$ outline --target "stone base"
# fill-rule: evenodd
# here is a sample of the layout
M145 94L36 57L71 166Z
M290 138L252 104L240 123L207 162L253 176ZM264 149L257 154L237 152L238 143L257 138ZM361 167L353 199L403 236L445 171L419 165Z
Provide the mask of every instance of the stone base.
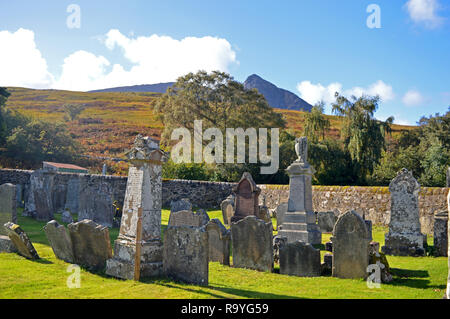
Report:
M312 244L312 245L316 245L321 244L322 240L322 234L319 229L317 225L307 225L308 230L286 230L282 229L278 231L279 235L287 238L287 242L290 243L294 242L299 241Z
M106 261L106 274L114 277L131 280L134 279L134 270L136 246L134 242L122 239L117 239L115 242L114 253L114 257ZM159 276L163 274L162 253L163 248L162 243L158 240L143 243L141 250L141 259L140 270L141 268L140 278L153 277Z
M17 253L18 251L14 244L13 243L8 236L6 236L0 235L0 253Z
M382 253L387 255L404 256L425 256L425 250L423 244L424 239L423 234L393 234L389 233L385 235L385 245L381 249Z

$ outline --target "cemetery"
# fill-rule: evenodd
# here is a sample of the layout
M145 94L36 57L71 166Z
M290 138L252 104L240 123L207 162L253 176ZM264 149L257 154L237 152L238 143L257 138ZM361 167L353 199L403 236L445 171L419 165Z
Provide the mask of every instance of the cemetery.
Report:
M289 176L289 186L256 185L250 173L245 172L237 183L212 183L192 181L163 181L162 170L169 156L154 139L138 135L126 155L130 164L127 178L56 171L44 168L36 171L20 171L4 170L0 173L0 298L318 298L352 298L357 299L380 298L422 298L437 299L448 298L447 281L449 277L448 240L448 210L450 206L450 188L423 189L407 167L399 171L386 190L373 190L371 201L363 199L369 192L354 191L338 205L331 197L331 190L312 186L311 179L316 170L308 161L308 140L304 136L295 140L296 159L286 170ZM114 203L120 203L121 215L117 224L114 219ZM79 266L79 273L72 272L71 264ZM73 289L72 282L78 280L79 286ZM389 207L382 211L380 203Z

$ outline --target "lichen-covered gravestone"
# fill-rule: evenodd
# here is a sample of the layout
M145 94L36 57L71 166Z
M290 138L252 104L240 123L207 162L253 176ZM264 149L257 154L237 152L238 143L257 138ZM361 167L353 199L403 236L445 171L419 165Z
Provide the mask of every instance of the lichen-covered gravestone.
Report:
M163 270L165 275L173 279L182 281L188 283L199 285L208 285L209 268L208 255L208 234L204 227L177 226L167 228L164 234L163 265Z
M237 185L233 188L233 192L235 196L235 212L231 220L232 223L239 221L248 216L257 216L259 213L259 196L261 189L257 186L252 177L250 173L244 172L240 180Z
M186 226L201 227L207 224L209 220L208 216L205 211L200 211L195 213L191 211L185 210L177 211L170 214L169 219L168 226Z
M75 223L68 224L68 228L73 247L73 251L75 260L75 263L85 267L91 270L102 270L106 264L106 260L112 257L112 252L110 242L108 227L100 225L91 220L86 219Z
M366 278L369 258L369 238L367 228L365 223L361 216L354 211L349 211L341 215L340 215L335 225L332 238L333 259L332 264L332 276L340 278Z
M281 245L279 252L280 264L280 274L284 274L293 276L310 277L320 276L321 271L320 254L320 250L316 249L310 244L298 241Z
M192 205L189 200L190 199L184 198L174 201L171 201L170 205L170 209L171 213L185 210L192 211Z
M59 224L56 220L51 220L53 221L48 222L44 228L45 233L48 240L56 257L69 263L74 263L75 260L73 251L73 247L71 239L68 232L64 226Z
M231 231L233 255L233 267L254 269L254 270L271 272L273 268L273 246L272 223L266 223L255 216L247 216L247 217L231 225Z
M391 213L389 227L389 231L385 236L385 246L382 247L382 252L389 255L410 256L423 256L425 252L423 245L424 239L421 229L419 214L419 209L418 194L420 189L420 185L417 181L407 169L403 168L391 182L389 186L389 190L391 194Z
M230 265L230 249L231 235L230 231L226 229L219 219L211 219L206 226L206 231L208 232L209 252L209 261L215 262L219 262L224 265Z
M447 256L448 244L448 236L447 232L448 226L448 211L444 211L439 213L435 214L434 219L434 234L433 238L434 244L434 256L436 257L443 256Z
M328 211L326 212L318 212L317 215L317 222L321 232L332 232L333 230L334 224L336 223L337 219L333 211Z
M235 212L234 207L234 203L235 197L232 195L231 195L226 198L226 199L222 201L220 207L221 205L222 214L224 222L227 225L231 225L231 219Z
M20 226L11 222L7 222L4 226L6 230L9 237L16 248L19 254L26 258L34 260L40 258L27 234L20 228Z

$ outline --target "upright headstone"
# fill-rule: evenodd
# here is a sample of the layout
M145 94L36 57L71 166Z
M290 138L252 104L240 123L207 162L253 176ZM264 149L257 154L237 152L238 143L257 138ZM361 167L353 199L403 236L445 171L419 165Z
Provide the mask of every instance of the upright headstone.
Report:
M209 220L207 213L206 216L201 212L197 212L195 213L191 211L187 210L182 210L180 211L175 211L170 214L169 219L168 226L184 226L201 227L207 224Z
M170 205L170 209L171 213L172 213L184 210L191 211L192 211L192 205L189 200L190 199L184 198L174 201L171 201Z
M3 225L8 222L17 223L17 216L16 207L17 203L16 198L16 186L12 184L9 183L0 185L0 225L3 227L0 227L0 235L7 235L7 232Z
M68 224L73 222L74 221L72 216L69 210L64 210L61 215L61 221L64 223L68 223Z
M297 242L289 243L281 246L279 251L280 265L280 274L284 274L293 276L310 277L320 276L321 272L321 265L320 250L316 249L310 244L298 241Z
M239 221L248 216L257 216L259 213L259 196L261 189L257 186L252 177L250 173L244 172L240 180L237 185L233 188L233 192L235 195L235 212L231 220L232 223Z
M20 228L20 226L11 222L7 222L4 226L10 239L16 248L19 254L26 258L34 260L40 258L27 234Z
M448 211L444 211L439 213L435 214L434 219L434 234L433 238L434 244L434 256L436 257L443 256L447 256L448 246L448 236L447 232L448 226Z
M209 253L209 261L215 262L219 262L224 265L230 265L230 250L231 234L230 230L226 229L219 219L212 219L207 223L206 228L207 233L208 231Z
M272 223L266 223L255 216L247 216L247 217L231 225L231 231L233 258L233 267L254 269L254 270L271 272L273 268L273 246Z
M108 259L112 257L112 254L108 227L100 225L91 220L85 219L75 223L68 224L68 228L73 247L73 252L76 265L77 264L85 267L91 270L103 270Z
M69 263L74 263L75 261L72 242L69 234L64 226L59 224L56 220L51 220L53 221L48 222L44 228L45 233L48 240L56 257Z
M321 244L321 232L316 222L316 217L312 205L312 186L311 181L312 177L315 172L314 168L307 162L307 141L306 137L296 139L295 149L298 157L299 158L286 169L290 179L289 191L288 210L285 214L281 230L279 230L279 234L287 238L288 243L294 242L299 240L306 243L317 244Z
M335 224L337 220L337 218L333 211L328 211L324 212L318 212L317 215L317 222L321 232L332 232Z
M363 219L355 211L349 211L341 215L340 215L335 225L332 238L333 247L332 276L340 278L366 278L369 258L369 238L367 228Z
M26 203L25 207L26 215L31 216L40 221L48 221L52 220L54 216L53 197L53 189L56 172L51 170L41 169L33 171L30 177L30 195L32 198Z
M389 255L410 256L423 256L425 252L423 243L424 237L421 232L421 228L419 216L419 209L418 194L421 186L408 170L403 168L391 182L389 186L389 190L391 194L391 213L389 227L389 231L385 236L385 246L382 247L382 252Z
M127 154L131 164L129 171L119 234L114 246L114 258L107 260L106 274L125 279L137 279L146 277L159 276L162 272L162 254L161 231L162 185L162 165L167 159L167 154L161 150L157 141L138 135L134 142L134 146Z
M284 217L288 209L288 204L287 202L285 203L281 203L281 204L277 206L276 211L277 229L280 230L283 222L284 221Z
M231 219L235 212L234 207L234 205L235 197L231 195L221 202L222 217L223 215L224 224L229 225L231 225Z
M204 227L177 226L167 228L164 234L163 266L164 274L168 277L188 283L199 285L208 285L209 268L208 255L208 234Z

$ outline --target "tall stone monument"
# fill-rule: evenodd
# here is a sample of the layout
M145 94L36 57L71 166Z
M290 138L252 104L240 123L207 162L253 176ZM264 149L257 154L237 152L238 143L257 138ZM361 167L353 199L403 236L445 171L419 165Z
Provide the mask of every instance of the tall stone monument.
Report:
M385 246L382 247L382 252L389 255L410 256L423 256L425 252L423 245L424 237L421 232L421 228L419 216L419 210L418 195L420 188L419 183L407 169L403 168L391 182L389 186L389 190L391 194L391 213L389 227L389 231L385 236Z
M250 173L244 172L240 180L237 185L233 188L233 192L235 195L235 212L231 220L232 223L239 221L248 216L259 216L259 196L261 189L257 186L252 177Z
M312 177L315 172L314 168L307 162L307 137L296 138L295 150L299 158L291 164L286 170L290 178L288 209L284 216L282 224L278 234L287 238L288 243L294 242L298 240L306 243L315 244L321 244L321 231L316 223L316 218L312 206L312 185L311 181Z
M149 277L162 275L162 253L163 247L161 241L161 218L162 196L162 164L168 160L167 154L161 150L157 141L138 135L135 140L133 148L127 154L131 164L129 171L119 235L114 245L114 258L107 260L106 273L112 276L125 279L138 279L142 277Z

